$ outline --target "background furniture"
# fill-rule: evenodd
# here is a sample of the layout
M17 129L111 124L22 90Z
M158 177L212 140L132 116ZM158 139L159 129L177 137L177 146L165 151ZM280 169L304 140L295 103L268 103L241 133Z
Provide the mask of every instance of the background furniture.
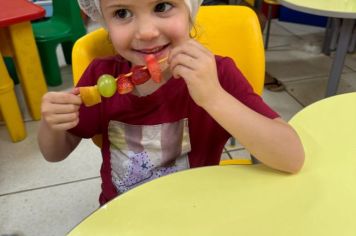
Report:
M51 17L53 14L52 0L33 0L31 1L38 5L44 8L46 12L45 18L46 17Z
M265 34L264 48L267 49L268 49L268 47L270 31L272 16L272 7L278 5L279 5L277 0L264 0L264 3L268 6L267 21L266 36Z
M43 74L41 65L36 46L30 21L33 20L42 18L45 14L44 9L26 0L0 0L0 4L1 8L0 13L0 51L3 56L9 56L13 58L15 62L16 69L28 108L31 115L34 120L39 120L41 116L40 113L40 106L42 97L47 90L46 84Z
M248 7L228 5L230 6L202 6L198 13L196 27L192 32L196 39L209 49L216 54L231 57L248 80L257 94L261 95L263 90L265 65L263 42L259 22L255 13ZM107 30L100 29L86 35L78 40L74 45L72 54L73 64L72 63L74 85L76 84L86 68L95 57L101 57L116 54L108 38ZM250 164L251 160L235 160L224 160L220 164L231 164L232 162L237 164ZM96 136L93 141L99 146L101 146L101 138Z
M351 40L353 30L356 19L356 0L330 0L326 1L322 0L279 0L280 4L297 11L302 11L307 13L336 18L341 18L342 23L340 30L340 34L335 55L329 77L326 93L326 97L336 94L340 78L344 64L346 54Z
M106 204L87 218L69 233L70 236L83 235L193 235L243 235L288 236L343 235L354 235L356 228L354 221L356 217L356 190L355 186L356 174L356 92L322 100L307 107L294 116L290 124L296 128L302 140L306 154L306 162L301 172L295 175L285 174L260 165L238 166L221 166L198 168L180 172L154 180L129 191Z
M343 19L330 17L327 22L325 35L323 45L322 52L327 55L330 55L332 51L336 50L339 37L340 33L340 29L342 24L342 20ZM352 37L351 37L347 52L351 53L355 52L356 46L356 22L355 20L354 27Z
M26 137L26 132L21 113L16 97L14 90L14 84L8 73L0 52L0 112L2 116L8 131L10 135L11 140L14 142L20 141Z
M66 62L67 64L71 64L71 58L72 48L75 41L86 33L86 30L81 15L80 9L77 0L53 0L53 16L47 20L36 22L32 24L37 45L40 55L42 64L48 86L56 86L62 83L60 71L56 51L57 46L61 44Z

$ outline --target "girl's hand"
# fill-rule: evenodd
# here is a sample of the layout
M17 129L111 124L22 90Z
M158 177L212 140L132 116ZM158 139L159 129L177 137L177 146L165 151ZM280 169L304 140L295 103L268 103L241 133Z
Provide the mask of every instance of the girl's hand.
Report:
M209 105L223 90L218 80L215 57L209 50L193 39L184 42L173 49L169 55L168 62L173 75L176 78L182 77L185 81L189 90L189 92L194 101L200 106L204 107Z
M79 89L75 88L70 92L49 92L44 95L42 99L41 110L42 116L42 120L46 123L48 127L54 130L66 130L70 129L74 127L78 124L79 120L79 114L78 110L82 102L81 97L77 96L79 93Z

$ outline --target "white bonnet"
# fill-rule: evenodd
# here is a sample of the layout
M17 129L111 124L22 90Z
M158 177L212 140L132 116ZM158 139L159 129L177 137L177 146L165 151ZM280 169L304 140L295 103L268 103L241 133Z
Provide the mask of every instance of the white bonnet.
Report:
M103 25L105 25L104 21L102 17L100 6L100 0L78 0L79 5L80 7L91 19L100 23ZM184 0L190 11L192 18L194 19L198 10L198 9L201 4L203 0Z

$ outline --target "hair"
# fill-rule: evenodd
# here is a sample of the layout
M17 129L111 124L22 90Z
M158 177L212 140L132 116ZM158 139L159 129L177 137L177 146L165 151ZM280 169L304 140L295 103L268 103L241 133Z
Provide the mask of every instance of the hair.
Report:
M189 24L192 26L190 27L191 29L189 33L189 37L192 39L195 39L197 37L198 33L198 31L196 25L193 20L191 16L189 18Z

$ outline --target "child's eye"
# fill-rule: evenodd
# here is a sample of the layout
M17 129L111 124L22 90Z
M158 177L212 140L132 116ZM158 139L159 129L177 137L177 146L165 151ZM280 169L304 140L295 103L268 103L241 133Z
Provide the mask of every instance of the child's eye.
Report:
M154 11L157 12L165 12L169 10L173 7L172 4L165 2L161 2L163 3L158 3L155 7Z
M115 17L117 17L121 19L125 19L131 17L132 15L132 14L129 10L125 9L118 9L120 10L116 10L114 13Z

